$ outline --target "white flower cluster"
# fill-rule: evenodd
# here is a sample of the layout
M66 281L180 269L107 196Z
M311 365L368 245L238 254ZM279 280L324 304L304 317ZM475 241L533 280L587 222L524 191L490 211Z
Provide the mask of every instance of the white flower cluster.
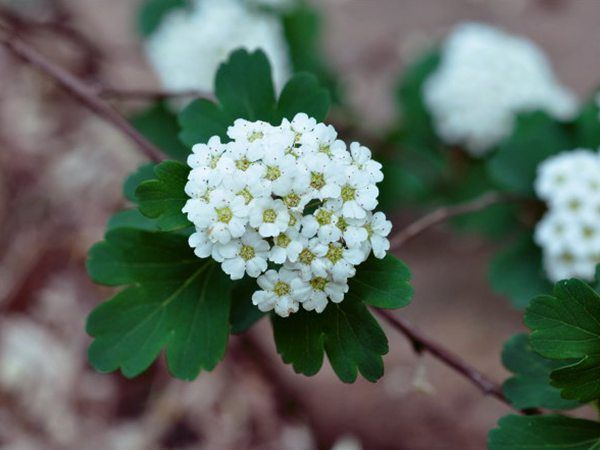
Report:
M532 42L484 24L468 23L458 26L444 44L440 66L426 82L424 88L424 97L427 106L433 116L437 132L447 144L462 146L474 156L482 156L511 133L516 113L541 109L558 119L570 119L576 112L577 102L574 96L556 80L549 62L541 50Z
M267 54L272 66L275 85L280 89L290 76L290 67L288 51L280 21L273 15L251 7L243 0L194 0L191 10L179 8L169 13L163 19L158 29L148 38L145 47L148 58L166 89L178 92L193 90L212 91L214 77L220 64L224 62L232 51L239 48L244 48L250 51L261 49Z
M591 150L578 149L559 154L548 159L539 166L535 187L537 195L548 203L548 211L535 229L535 242L543 248L545 270L553 282L567 278L576 277L590 281L594 279L596 265L600 263L600 154Z
M337 136L335 129L300 113L291 121L285 120L277 127L261 121L251 122L239 119L228 130L230 142L224 143L217 137L211 138L207 144L197 144L187 161L192 170L185 191L190 198L182 210L197 229L188 241L198 257L212 257L232 279L241 279L245 274L256 278L261 290L254 293L252 301L262 311L273 311L283 317L298 311L301 304L305 310L322 312L330 301L340 303L348 289L348 279L356 274L355 266L366 260L371 252L378 258L383 258L390 245L387 236L391 230L391 224L381 212L371 213L378 203L378 182L382 181L381 164L371 159L371 151L355 142L348 147Z

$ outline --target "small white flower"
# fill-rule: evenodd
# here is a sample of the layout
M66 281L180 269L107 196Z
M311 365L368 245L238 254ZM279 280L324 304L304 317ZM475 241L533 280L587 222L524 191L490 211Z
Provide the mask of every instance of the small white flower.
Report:
M318 199L322 200L330 198L338 198L341 194L341 188L338 182L340 169L339 164L335 164L325 153L321 152L308 156L304 159L304 163L310 178L310 186Z
M298 311L302 282L298 273L282 268L278 272L271 269L257 279L257 283L262 290L255 292L252 297L252 302L263 312L274 310L276 314L282 317L288 317L290 313L294 313Z
M286 262L286 267L293 269L298 270L305 275L310 274L314 274L318 276L327 276L327 261L325 258L329 247L317 238L313 238L306 242L299 254L296 262Z
M365 227L368 233L369 238L374 256L380 259L384 258L386 253L390 247L390 243L387 237L391 231L392 225L390 221L386 220L385 215L381 212L376 212L372 217L371 221Z
M364 261L364 255L362 251L359 247L349 248L344 248L340 243L330 243L325 257L327 269L331 275L333 280L337 282L342 282L352 277L356 274L355 266L358 265Z
M378 188L369 179L368 175L354 167L349 167L340 178L341 192L340 198L332 201L341 204L342 213L345 218L352 219L363 219L367 216L367 212L372 210L377 206Z
M270 253L269 259L276 264L283 264L287 261L294 263L296 262L301 252L307 244L307 239L300 235L297 230L289 229L284 233L282 233L273 239L273 246Z
M199 230L197 229L189 238L188 240L190 247L194 249L194 254L200 258L205 258L211 256L214 244L210 239L206 231L207 230Z
M314 276L304 280L303 284L297 290L298 294L305 299L302 303L302 307L308 311L313 311L320 313L324 311L330 299L333 303L339 303L344 300L344 296L348 291L349 287L346 280L340 281L335 281L328 277Z
M316 210L314 214L305 216L302 220L302 235L308 238L318 236L319 240L325 244L339 240L342 235L342 231L337 225L338 221L338 217L333 211L331 204L328 204Z
M249 222L251 226L257 228L261 236L266 237L276 237L287 229L290 221L290 216L287 208L283 201L279 199L276 200L263 198L256 201L250 211Z
M249 229L240 239L233 240L225 244L216 244L216 250L222 260L222 267L224 272L231 276L231 280L242 279L245 273L252 277L257 277L267 270L267 261L269 254L269 245L259 234Z
M366 147L362 146L356 142L350 144L350 150L352 158L352 164L367 174L371 182L378 183L383 180L382 165L378 162L372 159L371 151Z
M205 202L192 199L187 202L182 211L187 214L189 220L195 224L197 228L208 231L208 236L213 242L226 243L233 238L241 237L245 231L248 218L248 208L245 203L244 198L227 191L218 189L211 192L209 202Z

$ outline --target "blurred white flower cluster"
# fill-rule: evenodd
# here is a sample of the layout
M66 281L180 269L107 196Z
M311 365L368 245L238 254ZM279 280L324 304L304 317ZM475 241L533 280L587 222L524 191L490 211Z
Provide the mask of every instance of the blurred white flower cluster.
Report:
M447 144L464 146L473 156L482 156L511 133L516 113L541 109L558 119L569 119L576 112L577 104L576 98L556 80L549 62L541 50L532 42L484 24L468 23L458 26L444 44L440 66L426 82L424 89L424 97L427 106L433 116L437 132Z
M598 152L585 149L577 149L549 158L539 166L535 189L538 196L548 203L548 211L538 224L535 233L535 240L543 249L545 270L552 282L575 276L589 281L594 279L596 265L600 262L600 156Z
M262 289L253 295L253 302L262 311L273 310L282 317L298 311L301 304L305 310L323 311L329 302L341 302L348 289L348 279L356 274L355 266L365 261L371 252L378 258L383 258L389 247L387 236L391 230L391 224L381 212L371 213L378 203L378 182L382 181L381 164L371 159L371 151L355 142L348 148L337 136L335 129L300 113L291 122L284 119L280 126L273 126L265 122L238 120L228 129L229 143L222 143L218 137L211 138L208 143L195 145L188 161L191 170L185 192L191 197L182 210L197 229L189 241L197 256L203 258L211 256L232 279L240 279L246 274L255 278ZM267 270L270 262L278 266L278 270Z
M156 31L148 38L145 47L149 60L166 89L177 92L182 92L191 90L212 91L214 78L219 65L224 62L232 51L238 48L244 48L250 51L261 49L267 54L272 66L275 85L280 89L290 76L290 66L287 46L279 19L273 15L251 7L243 0L194 0L192 9L176 9L167 14Z

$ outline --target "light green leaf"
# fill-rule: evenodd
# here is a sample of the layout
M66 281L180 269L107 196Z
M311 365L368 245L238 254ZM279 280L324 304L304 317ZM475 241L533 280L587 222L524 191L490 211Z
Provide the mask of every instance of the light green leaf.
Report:
M149 180L155 178L154 169L157 165L153 163L148 163L140 166L136 171L132 173L127 177L123 186L123 194L125 198L132 202L137 204L139 201L135 194L137 187L144 181Z
M562 125L541 111L520 115L517 119L512 135L500 144L498 150L489 160L488 169L491 177L499 187L515 193L532 196L534 195L533 188L538 166L542 161L555 154L570 148L571 144Z
M492 430L489 435L488 450L600 450L600 423L557 415L537 416L521 416L511 415L501 419L498 424L498 428Z
M550 385L550 373L561 366L561 363L544 359L532 350L528 340L528 336L524 334L518 334L509 339L505 345L502 355L503 365L515 375L503 383L503 393L516 409L538 408L557 409L571 409L580 405L578 401L566 400L561 397L558 389Z
M349 281L350 290L351 294L366 303L376 307L394 309L403 307L408 305L413 294L413 290L410 284L410 272L407 266L397 258L388 253L384 259L379 259L372 257L358 267L356 276Z
M533 242L529 234L518 238L507 248L498 253L491 262L488 275L492 289L497 293L507 297L516 308L524 309L533 297L542 293L551 292L552 286L545 276L542 265L542 257L541 250Z
M158 227L164 231L172 231L192 226L182 209L189 198L185 192L185 187L190 169L186 165L173 161L166 161L156 166L154 170L156 178L142 182L136 190L136 196L139 200L139 208L142 213L149 218L158 219Z
M189 149L179 141L179 127L177 115L172 111L163 103L159 102L131 118L131 122L134 127L169 157L181 161L185 161L189 153Z
M141 373L154 361L162 349L166 349L167 364L173 376L187 380L195 379L201 369L212 370L224 356L229 333L230 295L231 283L214 261L197 259L188 245L185 236L128 229L118 229L107 233L106 240L97 244L91 249L88 261L88 272L96 282L113 286L120 285L130 286L96 308L88 318L87 331L94 339L89 350L90 363L99 371L108 372L120 369L125 376L132 377Z
M301 73L294 76L285 86L279 98L277 112L277 122L284 118L293 118L298 112L303 112L321 122L325 120L329 109L330 101L330 97L328 91L321 87L316 77L308 73Z
M525 314L525 323L532 331L530 341L533 349L545 358L562 361L566 366L551 372L552 384L560 389L563 398L588 402L600 398L600 296L587 283L573 279L556 283L553 296L540 296L532 301ZM575 364L568 364L567 360L576 360Z

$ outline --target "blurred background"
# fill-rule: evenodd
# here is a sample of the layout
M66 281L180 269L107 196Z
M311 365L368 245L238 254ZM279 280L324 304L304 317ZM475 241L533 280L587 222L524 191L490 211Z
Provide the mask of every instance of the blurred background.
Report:
M161 362L136 380L95 373L86 362L85 316L111 291L91 284L85 272L86 251L102 237L106 219L123 205L121 186L123 178L145 160L131 143L68 96L54 82L0 49L0 449L15 450L40 449L126 450L173 449L272 449L307 450L318 449L477 450L485 448L486 433L509 408L493 399L485 397L454 372L427 356L416 356L408 342L392 329L387 330L391 349L385 358L386 376L374 385L360 379L355 385L343 385L327 366L312 379L297 375L277 356L266 321L252 330L247 343L233 337L226 360L212 373L203 373L193 384L172 380ZM346 96L357 117L358 127L374 134L394 120L393 90L403 66L446 34L456 23L467 20L485 21L531 38L546 51L563 83L581 95L591 92L600 78L600 58L595 57L600 37L600 2L593 0L326 0L311 2L323 15L326 59L340 75ZM413 303L400 313L499 382L507 376L498 356L507 337L523 329L520 313L489 291L485 267L495 245L482 239L452 234L442 226L411 242L398 254L412 269L416 294ZM138 3L133 0L0 0L1 17L19 24L21 34L45 55L90 82L126 89L158 89L158 82L145 58L134 24ZM114 106L128 115L144 107L144 101L113 101ZM416 217L419 211L399 210L395 216L396 228Z

